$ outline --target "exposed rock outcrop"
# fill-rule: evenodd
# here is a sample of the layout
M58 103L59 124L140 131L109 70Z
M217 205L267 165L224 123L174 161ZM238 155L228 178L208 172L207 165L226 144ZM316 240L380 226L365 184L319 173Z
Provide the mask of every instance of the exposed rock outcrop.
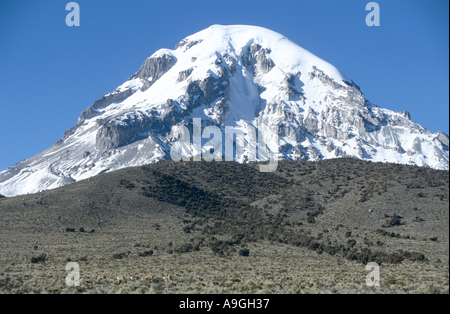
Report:
M262 46L256 43L252 43L248 48L246 53L242 57L242 64L246 67L256 67L263 73L268 73L275 65L274 61L268 56L272 51L268 48L262 48Z
M123 146L130 142L139 138L144 138L148 136L146 133L151 125L155 120L155 118L144 114L140 112L135 112L131 113L128 113L113 120L108 121L107 123L101 126L96 135L96 149L110 149Z
M195 68L189 68L189 69L179 72L179 76L178 77L177 82L181 82L185 80L190 76L194 69Z
M217 73L214 73L211 71L208 72L203 80L190 81L186 89L184 97L189 106L191 110L201 105L209 104L215 100L220 98L227 97L229 90L230 83L229 80L228 67L223 65L216 65L217 69Z
M163 53L162 55L152 56L146 59L138 71L128 79L131 80L135 78L139 78L142 80L148 80L151 78L151 82L155 82L163 75L170 70L172 66L176 63L176 58L168 53Z
M447 151L449 148L449 136L446 134L440 131L438 131L437 134L438 134L437 138L444 146L445 144Z

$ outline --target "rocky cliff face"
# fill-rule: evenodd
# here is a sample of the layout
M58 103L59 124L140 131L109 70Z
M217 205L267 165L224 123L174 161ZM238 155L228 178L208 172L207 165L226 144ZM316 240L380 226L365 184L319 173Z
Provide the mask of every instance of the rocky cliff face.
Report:
M444 169L449 169L449 137L441 132L433 134L412 121L408 111L397 112L378 107L367 100L359 86L331 65L293 43L283 36L263 28L244 26L222 26L216 25L184 39L175 46L175 50L161 49L147 59L136 73L114 91L106 94L81 113L76 125L65 132L63 138L47 150L0 173L0 193L9 196L52 188L108 171L130 166L140 165L170 158L170 148L177 139L170 134L173 126L187 126L192 133L193 119L200 118L203 126L215 125L223 131L227 125L248 133L249 126L263 123L278 132L278 158L292 160L316 160L348 156L372 161L400 163ZM235 159L238 163L254 160L249 143L242 139L236 140L244 149Z

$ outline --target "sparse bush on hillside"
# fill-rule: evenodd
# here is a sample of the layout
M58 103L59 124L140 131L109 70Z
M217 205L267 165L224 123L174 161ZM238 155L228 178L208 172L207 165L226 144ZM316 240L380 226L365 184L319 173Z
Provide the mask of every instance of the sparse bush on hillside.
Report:
M114 260L115 259L121 259L129 255L132 252L129 252L125 253L117 253L112 256Z
M352 239L350 240L348 240L347 245L348 247L352 248L356 245L356 241Z
M46 253L44 253L40 254L40 255L36 257L32 257L30 261L32 262L30 263L45 263L46 259L47 261L47 257Z
M153 251L151 249L150 251L146 251L138 253L139 256L141 257L145 257L153 255Z
M240 250L239 251L239 255L241 256L245 256L243 257L249 256L249 249L242 249Z
M404 224L401 221L402 217L396 214L395 214L390 218L392 219L388 220L390 219L386 220L387 225L383 225L383 227L392 227L402 225Z
M120 185L124 186L125 188L130 190L135 188L136 187L135 184L127 180L122 179L121 181L120 179Z
M175 252L180 253L187 253L192 251L193 249L193 245L190 243L186 243L188 244L185 244L181 246L176 249L175 248Z

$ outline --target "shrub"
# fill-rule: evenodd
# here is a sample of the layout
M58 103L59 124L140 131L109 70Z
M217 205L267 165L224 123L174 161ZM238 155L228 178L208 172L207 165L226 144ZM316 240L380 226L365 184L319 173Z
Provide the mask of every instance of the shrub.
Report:
M347 245L348 247L352 248L356 245L356 241L352 239L350 240L348 240Z
M340 251L340 249L336 247L334 247L330 245L331 246L327 246L324 251L330 255L334 255Z
M312 242L308 245L308 249L312 250L316 250L320 247L320 243L316 242Z
M31 263L45 263L46 259L47 261L47 257L46 253L43 253L37 257L32 257L31 259Z
M127 180L122 179L121 181L120 179L120 185L124 185L126 189L131 189L135 188L135 187L134 183L131 182Z
M391 218L390 220L386 220L388 228L389 227L391 227L400 225L404 224L401 221L402 217L396 214L394 214Z
M407 259L411 261L425 261L427 260L425 256L423 254L415 252L406 252L402 255Z
M249 256L249 249L242 249L239 251L239 255L242 256Z
M138 255L141 257L145 257L153 255L153 251L151 250L149 251L140 252Z
M187 253L192 251L193 247L193 245L189 243L187 243L176 249L175 248L175 252L180 253Z
M116 253L118 254L114 254L113 257L115 259L121 259L127 255L127 253Z

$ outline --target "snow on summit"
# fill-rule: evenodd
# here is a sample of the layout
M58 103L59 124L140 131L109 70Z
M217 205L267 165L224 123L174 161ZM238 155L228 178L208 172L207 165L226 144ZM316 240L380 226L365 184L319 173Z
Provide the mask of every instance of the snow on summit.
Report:
M397 112L381 108L367 100L359 86L332 65L297 45L281 34L260 27L239 25L229 26L214 25L180 41L173 49L161 49L153 53L127 81L102 97L81 113L75 126L65 132L63 138L45 151L0 173L0 194L11 196L54 188L106 172L126 167L141 165L170 158L170 148L177 139L171 136L172 126L192 125L193 118L201 118L203 125L213 125L223 129L229 126L244 129L261 122L278 130L279 159L296 160L317 160L344 157L350 157L379 162L392 162L449 170L449 136L440 132L432 133L412 121L408 112ZM249 144L240 138L245 149L234 161L241 162L252 160Z

